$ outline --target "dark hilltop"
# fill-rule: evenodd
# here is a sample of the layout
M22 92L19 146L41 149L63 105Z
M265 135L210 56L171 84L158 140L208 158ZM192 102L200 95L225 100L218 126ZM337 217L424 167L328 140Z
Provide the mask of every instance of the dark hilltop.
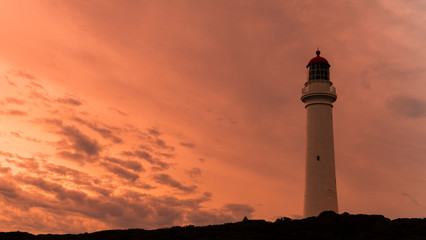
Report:
M293 220L289 218L282 218L278 219L274 222L269 222L262 220L249 220L246 218L240 222L206 226L199 227L195 226L174 227L154 230L132 229L124 230L110 230L91 233L77 234L66 234L62 235L46 234L35 235L23 232L4 232L0 233L0 239L21 240L51 240L55 239L68 240L84 240L88 239L117 240L129 240L138 239L142 240L159 239L189 240L194 239L230 239L234 240L245 239L313 239L318 240L325 239L329 240L336 239L408 239L412 240L421 239L426 239L426 218L420 219L399 219L391 220L380 215L352 215L347 213L339 214L332 212L324 212L317 217L313 217L297 220Z

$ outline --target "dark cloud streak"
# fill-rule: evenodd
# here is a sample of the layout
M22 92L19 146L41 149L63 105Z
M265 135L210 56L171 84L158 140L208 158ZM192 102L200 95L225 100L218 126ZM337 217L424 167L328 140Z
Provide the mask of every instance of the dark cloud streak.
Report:
M190 148L194 148L195 146L195 144L193 143L185 143L181 142L180 145L186 147Z
M104 162L100 164L103 166L109 171L120 177L130 181L132 182L136 181L139 177L139 175L129 171L117 165Z
M168 174L157 174L153 176L153 179L158 183L172 187L182 191L186 193L193 193L196 189L197 188L195 185L187 186L184 185L178 181Z
M145 171L145 170L141 164L139 162L131 160L122 160L117 158L109 157L105 157L104 159L109 162L117 164L122 166L123 167L130 169L137 172L141 172Z
M421 118L426 116L426 101L421 100L410 96L398 95L399 96L395 96L388 100L387 105L387 106L395 115L402 116L410 118Z
M8 103L9 103L21 105L25 104L25 101L17 98L15 98L9 97L4 100Z
M67 96L69 97L59 98L56 100L59 104L60 103L67 104L75 106L79 106L83 104L82 103L81 101L76 99L72 97L71 97Z
M28 113L20 110L12 109L10 110L4 111L0 111L0 114L4 115L17 116L28 116Z
M56 127L55 132L63 137L64 139L56 144L58 148L60 155L69 159L82 160L82 154L88 156L83 159L91 162L96 161L102 149L101 145L100 145L96 139L93 139L86 135L82 133L79 129L74 126L69 125L65 125L61 120L55 119L45 119L44 123ZM69 149L71 149L75 152L70 152ZM62 150L64 148L67 150ZM83 161L80 162L83 163Z
M159 160L161 159L153 158L151 154L145 151L135 150L137 151L125 151L121 152L121 155L129 157L136 157L145 160L151 164L152 164L155 170L164 170L168 169L170 165L166 162Z
M114 143L122 143L123 141L123 140L115 135L111 129L112 129L114 128L107 127L109 128L99 127L98 123L91 122L77 117L74 117L73 120L79 123L81 123L87 126L91 129L98 133L103 137L107 139L111 139ZM114 129L114 130L118 130L116 129Z

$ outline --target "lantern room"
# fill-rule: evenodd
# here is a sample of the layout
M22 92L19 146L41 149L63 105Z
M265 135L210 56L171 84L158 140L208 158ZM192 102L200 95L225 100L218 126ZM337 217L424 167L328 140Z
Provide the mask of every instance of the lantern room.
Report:
M326 59L320 56L320 51L318 50L317 49L316 54L317 56L311 59L307 65L308 77L308 81L319 80L330 80L330 75L329 71L330 65Z

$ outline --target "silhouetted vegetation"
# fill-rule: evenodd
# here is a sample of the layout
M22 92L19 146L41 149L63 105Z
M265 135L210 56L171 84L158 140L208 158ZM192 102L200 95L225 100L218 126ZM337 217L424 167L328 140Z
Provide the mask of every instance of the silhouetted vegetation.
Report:
M245 239L313 239L318 240L325 239L329 240L338 239L408 239L412 240L421 239L426 239L426 218L420 219L402 219L390 220L380 215L351 215L347 213L339 214L332 212L324 212L318 217L314 217L298 220L293 220L289 218L283 218L277 219L274 223L261 220L250 220L246 218L241 222L232 223L228 223L221 225L214 225L199 227L191 225L183 227L173 227L165 229L149 230L138 229L120 230L112 230L80 234L69 234L61 235L47 234L35 235L23 232L16 232L0 233L0 239L53 240L53 239L70 240L93 240L97 239L108 240L118 240L124 239L128 240L137 239L145 240L154 239L158 240L167 239L181 240L204 239L230 239L234 240Z

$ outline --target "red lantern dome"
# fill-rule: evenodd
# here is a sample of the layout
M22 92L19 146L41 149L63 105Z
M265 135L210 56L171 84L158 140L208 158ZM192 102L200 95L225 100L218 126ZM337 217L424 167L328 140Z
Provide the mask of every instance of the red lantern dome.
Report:
M320 51L318 50L317 49L316 54L317 56L311 59L307 65L306 67L310 67L308 66L314 63L324 63L328 65L329 68L330 66L330 65L326 59L320 56L318 55L320 55Z

